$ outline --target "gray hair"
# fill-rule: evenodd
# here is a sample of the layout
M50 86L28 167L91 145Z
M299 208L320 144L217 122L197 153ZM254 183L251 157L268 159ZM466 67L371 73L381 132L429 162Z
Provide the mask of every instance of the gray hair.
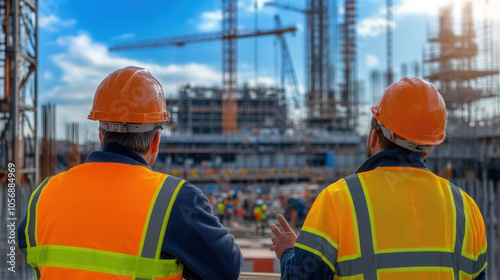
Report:
M145 132L139 133L125 133L113 132L107 131L101 128L99 130L102 136L101 147L102 149L106 143L111 142L117 143L122 145L138 153L143 155L147 153L151 147L153 139L158 132L162 130L162 126L156 126L153 130Z

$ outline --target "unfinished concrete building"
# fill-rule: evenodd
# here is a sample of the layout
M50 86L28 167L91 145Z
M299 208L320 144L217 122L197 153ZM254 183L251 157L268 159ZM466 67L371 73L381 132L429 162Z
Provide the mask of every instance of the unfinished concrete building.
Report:
M175 98L167 98L167 105L168 111L171 112L171 117L173 125L173 130L181 133L194 134L221 134L223 127L222 115L223 105L222 90L218 87L191 86L185 85L179 91L179 96ZM280 88L252 87L244 86L236 90L235 97L238 109L237 121L239 130L251 130L255 128L275 128L283 130L288 126L284 89Z

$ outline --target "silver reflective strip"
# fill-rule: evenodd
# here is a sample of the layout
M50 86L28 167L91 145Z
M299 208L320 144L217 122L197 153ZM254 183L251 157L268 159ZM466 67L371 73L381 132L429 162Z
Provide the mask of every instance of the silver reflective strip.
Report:
M453 253L447 252L397 252L395 253L386 253L376 254L376 269L394 268L417 267L453 267ZM351 276L363 273L363 262L362 257L357 259L339 262L337 264L338 276Z
M52 177L47 177L40 185L36 190L31 200L31 204L29 206L28 212L29 218L29 222L27 226L28 230L28 239L31 247L37 246L36 241L36 229L37 207L36 207L39 200L41 194L44 188ZM36 279L41 279L41 273L38 267L33 267L35 273ZM26 253L29 254L29 249Z
M34 268L36 279L39 280L41 277L41 273L38 267L34 267L33 270Z
M338 262L336 266L339 277L346 276L351 276L363 273L364 279L376 279L376 269L411 267L448 267L454 269L455 278L458 279L459 271L461 271L471 274L477 273L483 267L486 262L486 253L481 254L476 262L461 255L465 230L465 217L462 197L460 191L457 187L450 183L450 187L455 205L456 221L456 231L454 252L405 252L374 254L369 216L366 201L361 183L356 174L350 176L345 179L352 197L358 223L359 236L362 256L356 259Z
M365 195L361 183L357 174L353 174L345 178L347 185L353 201L358 227L358 235L360 243L361 255L361 261L360 266L362 269L364 279L377 279L377 274L376 257L374 253L370 219ZM339 276L341 276L339 270Z
M461 270L466 272L469 274L475 274L479 272L484 266L487 262L487 252L485 252L480 255L479 256L477 261L472 260L466 257L462 256L460 264L460 268ZM469 271L465 270L462 268L465 267L472 270Z
M163 128L165 123L161 122L153 123L126 123L108 122L100 121L99 123L99 127L105 131L121 133L141 133L150 131L154 129L155 127L160 126Z
M450 182L449 181L449 185L452 193L455 206L456 220L455 218L456 228L455 244L454 253L454 266L453 264L455 278L459 280L459 270L464 268L458 266L461 264L462 257L461 253L465 234L466 221L464 212L463 201L462 196L458 187L457 187ZM473 272L473 266L471 270Z
M36 207L41 194L44 188L47 184L50 181L51 177L47 177L37 189L33 195L32 199L31 200L31 204L29 205L28 216L29 214L28 234L28 238L30 245L30 247L34 247L37 246L36 241L36 229L37 207Z
M381 128L383 134L387 139L401 147L416 152L425 153L429 153L433 150L434 146L428 146L416 143L412 141L400 138L394 136L394 132L387 128L383 125L377 120L377 122Z
M318 235L302 230L299 235L296 242L318 251L322 253L325 258L335 267L337 256L337 249L329 242L324 238Z
M444 267L453 268L455 265L455 253L447 252L430 252L408 252L386 253L376 254L377 264L377 269L413 267ZM360 257L356 259L338 262L336 266L338 275L340 277L351 276L363 273L363 264ZM486 254L480 256L480 260L475 261L462 256L460 260L460 270L471 275L478 272L483 266L486 260Z
M166 217L167 211L171 201L173 195L179 184L186 182L174 176L167 176L159 192L155 201L153 202L154 204L148 224L147 230L144 241L143 248L141 253L141 257L150 258L155 258L157 251L157 245L163 240L159 240L162 233L161 230Z

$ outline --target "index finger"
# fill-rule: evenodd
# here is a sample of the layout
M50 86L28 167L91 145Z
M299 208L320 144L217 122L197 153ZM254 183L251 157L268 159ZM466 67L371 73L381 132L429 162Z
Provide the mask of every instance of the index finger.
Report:
M293 230L288 223L282 214L279 214L276 216L281 226L282 227L284 232L293 232Z
M272 232L277 236L281 236L282 232L280 230L275 224L272 224L269 226Z

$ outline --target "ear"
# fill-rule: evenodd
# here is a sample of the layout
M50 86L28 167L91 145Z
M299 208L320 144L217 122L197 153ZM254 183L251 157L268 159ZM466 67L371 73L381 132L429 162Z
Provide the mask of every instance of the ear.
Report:
M102 136L103 138L101 131L99 131L99 139L102 144Z
M379 140L379 135L376 130L377 129L371 129L370 131L369 144L370 148L374 149L376 145Z
M159 147L161 136L160 132L157 132L154 137L153 140L151 147L152 151L152 152L157 153L159 151Z

